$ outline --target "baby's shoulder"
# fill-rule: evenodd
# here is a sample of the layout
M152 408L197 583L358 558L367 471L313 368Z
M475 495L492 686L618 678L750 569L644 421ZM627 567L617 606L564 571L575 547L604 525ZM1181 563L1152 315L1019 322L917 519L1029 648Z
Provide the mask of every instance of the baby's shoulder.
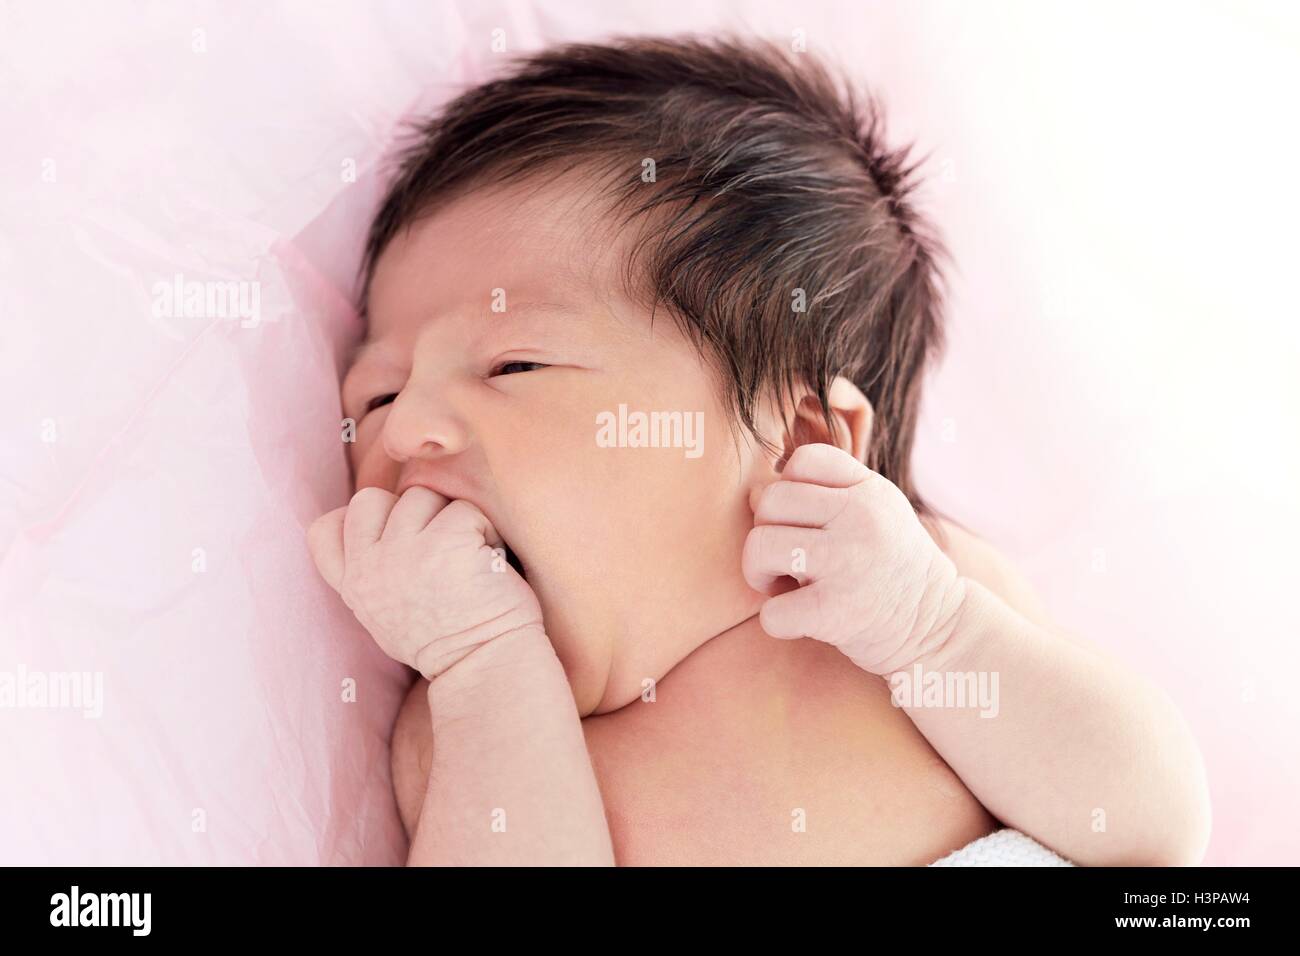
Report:
M1052 626L1052 622L1043 603L1029 582L1005 554L966 527L952 520L936 516L926 516L920 520L936 543L953 562L959 574L984 586L1029 620L1045 626Z

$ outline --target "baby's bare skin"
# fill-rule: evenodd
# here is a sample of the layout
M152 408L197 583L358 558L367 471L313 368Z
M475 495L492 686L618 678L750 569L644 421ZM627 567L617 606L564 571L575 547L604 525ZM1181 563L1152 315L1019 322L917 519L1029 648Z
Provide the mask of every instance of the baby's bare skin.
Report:
M657 322L614 281L628 251L601 231L578 182L547 181L534 188L471 192L410 227L380 256L371 285L368 343L343 382L343 410L359 424L349 454L362 509L387 541L386 513L421 494L484 520L472 543L477 554L498 538L513 547L527 573L527 589L509 575L473 574L476 589L445 585L468 568L446 563L447 541L431 542L432 566L397 541L381 545L364 587L348 589L339 512L314 536L318 566L356 603L359 620L396 622L372 637L391 655L430 674L448 660L422 646L448 638L428 621L462 618L480 649L410 696L393 735L395 781L404 820L415 823L411 863L820 862L925 863L1004 823L1085 864L1168 864L1198 862L1209 830L1206 787L1195 743L1173 705L1149 683L1055 629L1009 567L983 543L953 527L937 538L968 589L947 626L918 636L927 671L999 674L1004 698L996 721L970 708L892 707L870 652L851 659L829 644L768 637L758 623L782 597L755 590L772 573L771 554L746 550L759 516L752 510L783 470L772 451L726 427L735 421L706 362L670 321ZM836 435L815 415L800 415L809 396L755 409L755 430L789 457L821 444L860 463L872 428L872 408L855 384L837 376L826 396ZM843 565L825 597L837 613L808 615L814 638L829 619L853 626L855 607L868 611L853 642L860 652L915 615L885 614L916 581L897 560L869 561L860 582ZM823 528L839 552L941 557L895 488L837 530ZM597 441L595 423L619 407L699 414L708 437L694 456L673 447L610 447ZM504 638L489 630L511 616L489 613L507 595L535 594L545 624ZM639 699L646 679L658 681L653 704ZM497 291L512 303L500 312L487 308Z
M884 679L863 672L835 649L811 640L784 642L769 638L753 619L705 644L657 682L653 704L639 699L614 712L584 719L583 728L600 788L617 860L621 865L768 864L917 865L927 863L999 827L997 823L890 698ZM394 785L404 826L414 834L427 784L433 745L425 681L419 678L408 693L393 731L392 754ZM997 573L963 530L947 524L941 541L963 575L986 584L1033 615L1039 612L1023 585Z

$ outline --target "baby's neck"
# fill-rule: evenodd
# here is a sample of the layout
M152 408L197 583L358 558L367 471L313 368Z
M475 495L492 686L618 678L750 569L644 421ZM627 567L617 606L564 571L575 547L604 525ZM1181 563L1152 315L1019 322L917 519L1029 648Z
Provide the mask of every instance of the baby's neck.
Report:
M758 698L772 703L787 699L798 693L816 693L814 675L825 675L827 663L835 665L840 653L830 646L810 640L780 640L763 632L756 613L701 644L663 675L656 684L656 693L662 688L680 703L685 699L693 700L693 705L710 710L731 705L748 706Z

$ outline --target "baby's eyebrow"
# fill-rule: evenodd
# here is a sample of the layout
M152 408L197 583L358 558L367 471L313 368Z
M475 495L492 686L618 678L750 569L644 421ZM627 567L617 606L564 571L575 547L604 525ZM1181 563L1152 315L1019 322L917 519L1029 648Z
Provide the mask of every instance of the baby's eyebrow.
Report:
M582 314L582 310L575 305L559 302L530 300L517 304L509 304L503 313L486 313L490 317L496 319L508 319L522 316L526 317L539 316L548 314L573 317ZM345 368L350 371L365 359L370 358L382 348L383 342L367 337L356 345Z
M539 314L555 314L569 316L575 316L581 313L581 309L574 305L560 302L539 301L531 300L516 304L508 304L506 311L499 313L488 313L491 317L508 319L513 316Z

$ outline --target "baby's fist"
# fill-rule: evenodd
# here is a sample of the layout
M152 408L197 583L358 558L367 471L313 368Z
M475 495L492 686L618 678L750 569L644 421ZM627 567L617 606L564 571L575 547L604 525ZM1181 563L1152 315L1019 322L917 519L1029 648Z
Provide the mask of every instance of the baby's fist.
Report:
M747 537L741 566L748 585L769 597L760 610L760 624L768 634L780 638L810 637L834 645L865 670L882 676L904 668L945 639L964 599L965 587L951 560L931 540L904 494L892 483L837 447L810 443L794 450L778 480L751 496L755 525Z
M348 505L320 517L308 531L309 546L318 569L388 656L412 667L431 680L486 642L527 627L543 628L540 607L531 587L506 563L500 537L479 508L464 500L450 500L429 489L417 486L407 489L400 498L380 488L362 488Z

